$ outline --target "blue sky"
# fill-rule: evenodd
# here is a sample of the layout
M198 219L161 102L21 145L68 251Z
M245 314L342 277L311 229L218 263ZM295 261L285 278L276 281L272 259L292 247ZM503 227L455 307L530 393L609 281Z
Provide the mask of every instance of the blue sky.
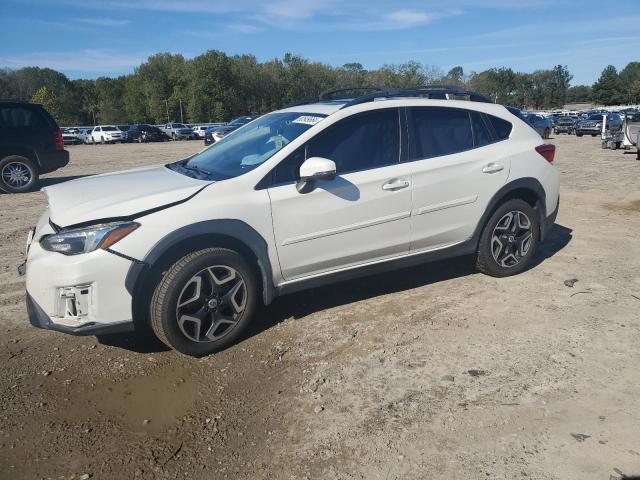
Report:
M461 64L467 73L493 67L508 66L520 71L531 71L560 64L567 65L574 76L573 84L592 83L608 63L622 69L629 61L640 60L640 3L636 0L438 0L386 0L106 0L0 0L0 67L18 68L29 65L55 68L74 78L94 78L101 75L113 76L130 72L150 55L159 52L180 53L190 58L210 49L218 49L230 54L250 53L262 61L290 52L333 65L359 61L367 68L412 60L446 69Z

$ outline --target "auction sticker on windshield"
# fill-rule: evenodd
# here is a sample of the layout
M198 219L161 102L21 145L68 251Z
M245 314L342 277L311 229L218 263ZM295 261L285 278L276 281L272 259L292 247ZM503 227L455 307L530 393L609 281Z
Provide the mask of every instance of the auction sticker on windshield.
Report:
M321 121L325 117L311 116L307 115L305 116L301 116L295 119L292 123L311 125L314 125Z

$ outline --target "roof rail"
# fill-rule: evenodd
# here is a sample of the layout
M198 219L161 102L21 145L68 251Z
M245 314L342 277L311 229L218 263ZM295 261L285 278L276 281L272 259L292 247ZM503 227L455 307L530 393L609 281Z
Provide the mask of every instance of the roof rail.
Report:
M429 86L410 88L387 88L379 86L349 87L322 92L319 96L305 100L293 102L282 108L287 108L315 103L345 100L345 104L340 109L381 99L399 97L425 97L431 99L461 99L478 102L489 103L494 103L492 100L485 96L462 87L457 86L437 85L429 85ZM369 91L370 93L356 97L342 97L336 96L336 94L357 91Z
M392 88L380 90L351 100L340 108L344 108L385 98L404 97L424 97L432 99L456 99L456 97L465 97L470 101L489 103L493 103L489 98L485 96L458 86L434 85L425 87L409 88Z
M360 87L348 87L331 90L323 91L316 97L311 97L307 99L295 101L285 105L281 108L288 108L308 104L340 100L350 100L354 98L354 96L342 97L337 97L336 94L340 93L362 91L385 91L384 87L378 86L364 86Z
M347 87L338 89L323 91L319 96L319 101L343 100L347 98L352 100L353 96L345 97L336 97L335 95L339 93L349 92L364 91L381 92L385 90L385 88L381 86L363 86L359 87Z

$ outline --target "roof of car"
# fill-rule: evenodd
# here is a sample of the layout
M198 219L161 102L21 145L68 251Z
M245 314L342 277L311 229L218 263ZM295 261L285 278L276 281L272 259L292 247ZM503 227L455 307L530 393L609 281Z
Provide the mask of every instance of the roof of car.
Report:
M358 104L354 107L362 107L371 106L382 107L386 104L392 107L400 107L404 105L421 106L433 106L463 108L484 111L491 113L505 112L505 107L501 104L477 102L472 102L465 100L431 99L419 97L391 97L377 100L363 104ZM294 112L302 114L323 114L328 116L340 110L350 101L346 99L341 101L321 102L294 106L278 110L277 113Z

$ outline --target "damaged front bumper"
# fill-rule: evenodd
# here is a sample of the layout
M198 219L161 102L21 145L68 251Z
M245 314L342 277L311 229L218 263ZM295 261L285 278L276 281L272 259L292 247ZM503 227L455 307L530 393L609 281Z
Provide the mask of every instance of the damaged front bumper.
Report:
M34 300L27 291L26 302L27 310L29 321L34 327L44 329L57 331L68 334L79 336L104 335L108 334L125 333L134 331L134 325L132 321L128 321L106 324L102 324L94 322L89 322L76 327L53 322L51 318L46 313Z
M85 254L69 256L43 249L39 242L40 237L53 231L47 220L41 219L33 234L30 234L27 243L27 261L18 267L19 273L26 276L27 308L30 323L35 327L58 331L75 335L98 335L131 331L135 328L132 319L132 298L125 286L125 279L131 264L131 260L100 249Z

